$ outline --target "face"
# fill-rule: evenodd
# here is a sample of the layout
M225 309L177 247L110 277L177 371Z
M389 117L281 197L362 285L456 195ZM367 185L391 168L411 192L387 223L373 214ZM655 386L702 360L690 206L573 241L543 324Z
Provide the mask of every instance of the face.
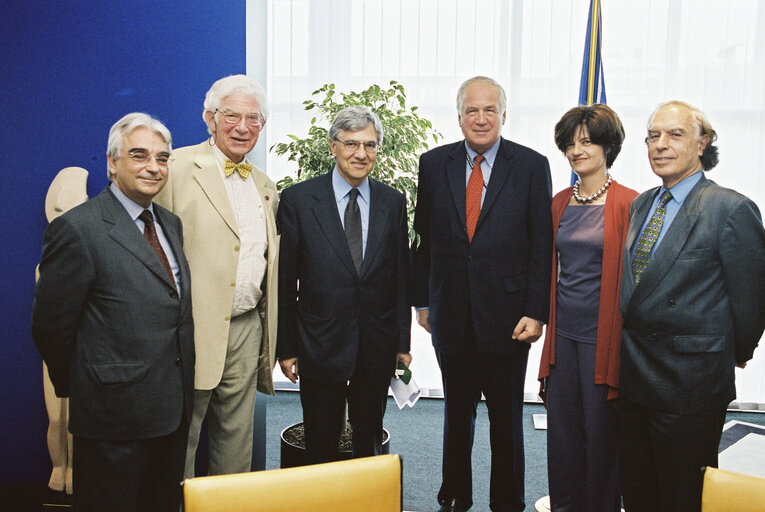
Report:
M130 134L123 136L120 157L116 160L109 154L108 159L112 182L128 197L143 207L147 207L155 195L161 191L167 181L168 171L167 164L158 165L156 157L169 156L168 145L161 135L145 127L140 127L133 130ZM151 156L146 163L137 163L130 156L131 151L135 155L143 154Z
M490 83L478 81L467 87L463 93L463 111L458 118L462 131L469 146L479 154L483 153L494 145L499 138L502 125L505 123L506 114L500 111L500 91Z
M369 124L364 129L357 131L344 131L340 132L338 139L345 142L353 140L360 143L359 147L354 151L348 149L345 145L340 142L330 139L330 149L336 160L337 167L340 174L351 186L356 187L362 184L364 180L373 170L376 158L376 153L368 153L363 144L370 142L377 142L377 134L373 124Z
M699 138L700 128L693 118L691 111L685 107L677 105L669 105L660 108L655 115L648 129L648 154L651 166L655 174L662 178L664 186L670 188L683 179L701 170L701 163L700 158L709 140L708 134Z
M572 168L580 178L596 175L601 175L605 176L606 170L606 158L603 146L591 142L587 126L581 125L575 130L573 141L566 147L566 156Z
M254 97L241 94L231 94L223 99L218 109L219 114L209 111L205 111L205 119L213 135L216 146L233 162L239 163L255 146L263 126L248 126L246 119L247 115L261 115L258 102ZM222 113L241 114L241 118L236 124L231 124L225 121Z

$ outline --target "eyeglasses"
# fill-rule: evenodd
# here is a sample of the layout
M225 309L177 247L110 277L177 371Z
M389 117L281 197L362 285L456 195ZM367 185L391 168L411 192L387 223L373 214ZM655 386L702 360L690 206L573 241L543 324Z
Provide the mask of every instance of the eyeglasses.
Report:
M377 142L373 141L364 142L364 143L354 140L348 140L344 141L337 139L335 139L337 143L343 144L348 151L352 153L357 151L361 145L363 146L366 152L372 154L376 153L378 149L378 145Z
M147 151L135 149L133 150L127 151L127 155L137 164L142 165L148 164L153 157L157 164L157 165L164 168L168 166L170 157L170 153L166 152L162 152L155 155L150 155Z
M258 113L252 114L244 114L233 112L229 110L220 111L219 109L215 109L215 113L219 113L223 117L225 122L229 124L238 124L244 116L247 125L253 127L261 128L264 125L265 121L262 115Z

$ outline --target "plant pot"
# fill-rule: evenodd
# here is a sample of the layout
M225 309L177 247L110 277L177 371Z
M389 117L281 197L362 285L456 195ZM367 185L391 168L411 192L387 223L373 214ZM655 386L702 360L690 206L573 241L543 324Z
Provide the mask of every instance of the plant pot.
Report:
M303 423L301 422L286 427L280 434L281 452L280 468L296 467L306 465L306 452L302 435L303 427ZM350 439L351 429L349 422L342 434L338 448L338 460L346 460L351 459ZM385 429L383 429L382 454L390 454L390 433ZM295 440L296 436L300 439Z

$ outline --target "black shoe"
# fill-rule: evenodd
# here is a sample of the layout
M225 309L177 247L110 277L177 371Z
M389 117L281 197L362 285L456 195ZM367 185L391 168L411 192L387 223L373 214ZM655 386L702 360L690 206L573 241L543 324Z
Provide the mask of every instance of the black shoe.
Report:
M471 507L458 499L455 498L444 501L438 510L438 512L465 512Z

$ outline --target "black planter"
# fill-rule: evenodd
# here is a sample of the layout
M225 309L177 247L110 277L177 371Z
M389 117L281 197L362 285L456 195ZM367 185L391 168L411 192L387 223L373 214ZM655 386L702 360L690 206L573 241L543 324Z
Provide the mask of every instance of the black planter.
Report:
M283 430L280 435L281 452L280 467L285 468L302 466L306 465L305 454L305 447L288 442L285 438L285 432L300 426L302 426L302 422L288 426ZM390 454L390 433L384 428L383 437L382 454ZM347 460L351 459L351 450L340 450L338 453L338 460Z

